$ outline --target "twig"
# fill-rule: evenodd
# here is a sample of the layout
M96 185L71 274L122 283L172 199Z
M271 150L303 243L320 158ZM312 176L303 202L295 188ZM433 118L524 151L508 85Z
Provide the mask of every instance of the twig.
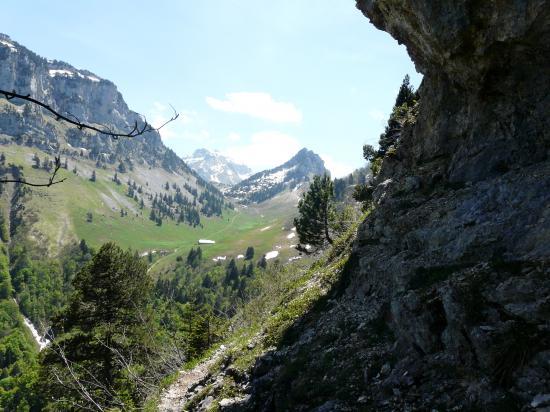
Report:
M114 132L105 126L101 127L97 127L80 121L77 117L70 113L63 115L45 103L33 98L28 94L26 95L20 94L15 91L8 91L0 89L0 94L4 95L7 100L11 100L15 98L30 102L41 107L54 115L57 121L64 121L75 126L80 130L86 129L94 131L101 134L109 136L115 139L122 137L132 138L148 132L158 131L171 122L176 120L179 116L179 115L171 105L174 112L173 116L168 120L158 127L154 127L145 120L143 126L139 126L137 121L135 121L131 131L127 133L120 133Z
M7 100L11 100L15 98L30 102L44 109L54 115L57 121L64 121L75 126L80 130L86 129L117 139L121 137L131 138L136 137L148 132L157 131L157 132L171 122L175 121L179 116L175 109L170 105L173 111L173 116L165 122L156 128L149 124L144 117L144 126L139 126L137 120L135 121L131 131L127 133L117 133L107 126L102 126L98 127L87 123L82 122L74 115L70 113L63 115L45 103L31 97L30 94L25 95L17 93L14 89L12 92L0 89L0 94L4 95ZM54 181L56 174L60 167L60 159L56 156L56 167L48 182L43 184L32 183L28 182L23 179L1 179L0 183L18 183L34 187L49 187L55 184L64 182L66 178Z
M0 183L19 183L34 187L47 187L64 182L68 178L63 178L58 180L54 180L61 166L60 156L55 156L55 168L49 179L48 183L42 183L44 184L27 182L22 179L0 179Z

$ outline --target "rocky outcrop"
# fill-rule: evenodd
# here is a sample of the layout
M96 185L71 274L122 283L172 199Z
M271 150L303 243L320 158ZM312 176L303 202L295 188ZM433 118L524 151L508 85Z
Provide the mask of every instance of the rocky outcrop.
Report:
M394 153L386 157L374 184L374 210L361 226L343 283L319 309L298 320L278 347L258 360L251 371L250 400L239 407L254 410L377 410L427 410L546 411L550 406L550 97L550 2L546 0L503 1L451 0L359 0L356 5L375 25L405 44L419 71L424 73L417 118L404 128Z

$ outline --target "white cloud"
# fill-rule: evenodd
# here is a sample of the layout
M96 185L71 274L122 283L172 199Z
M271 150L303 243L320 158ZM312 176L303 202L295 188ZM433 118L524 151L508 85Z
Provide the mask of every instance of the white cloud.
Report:
M183 130L180 134L179 132L178 137L180 137L184 140L186 140L203 143L207 141L211 140L211 136L209 132L206 130L202 129L197 131Z
M228 112L245 114L257 118L279 123L300 123L302 120L302 113L297 109L293 103L275 101L271 95L267 93L239 92L226 94L226 100L221 100L211 97L206 97L206 101L209 106L217 110Z
M227 138L228 138L229 141L233 142L237 142L241 140L241 136L237 133L233 132L229 134Z
M170 139L179 138L196 141L211 138L208 132L204 130L198 130L190 133L188 126L196 122L198 116L197 112L188 110L180 111L177 119L169 123L165 124L170 119L174 116L174 108L159 102L154 102L152 108L150 109L146 119L153 127L157 128L164 124L165 125L158 131L165 142Z
M330 155L322 154L320 156L325 163L325 166L331 173L332 178L340 178L349 175L353 171L353 167L350 166L344 163L339 162L334 160Z
M257 171L274 167L286 162L302 148L300 142L292 136L276 131L265 131L256 133L252 136L249 143L244 145L229 148L223 151L224 155L232 159L238 163L246 165Z

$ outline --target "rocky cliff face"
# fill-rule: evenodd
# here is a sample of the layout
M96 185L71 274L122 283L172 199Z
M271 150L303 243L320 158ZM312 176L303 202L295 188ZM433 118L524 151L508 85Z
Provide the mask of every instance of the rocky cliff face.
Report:
M238 407L256 410L390 410L547 411L550 406L550 87L550 2L546 0L505 1L449 0L357 0L357 7L377 26L405 44L424 79L420 89L421 101L416 122L406 125L394 154L385 158L380 173L375 179L374 210L361 226L341 285L314 311L297 320L283 341L257 361L243 387L250 397Z
M33 97L50 105L57 110L70 113L84 121L102 124L111 124L122 128L133 124L134 120L142 120L137 113L130 111L116 87L113 83L85 70L79 70L68 64L57 60L47 60L37 55L23 46L10 39L8 35L0 34L0 59L3 63L0 67L0 86L6 90L15 90L21 93L30 93Z
M143 124L142 116L130 110L114 84L86 70L78 69L64 62L44 59L13 40L5 34L0 34L0 88L6 90L15 90L19 93L30 95L64 114L70 113L81 121L112 127L119 130L130 130L136 122ZM72 147L79 150L83 148L92 152L94 157L108 163L118 163L119 161L146 162L148 166L159 167L178 173L192 174L199 179L202 186L207 184L170 150L164 146L158 133L152 132L130 139L113 140L102 135L80 131L73 127L64 127L63 123L56 123L52 118L33 106L14 99L11 105L0 105L0 133L10 137L3 139L4 143L16 143L34 146L53 153Z

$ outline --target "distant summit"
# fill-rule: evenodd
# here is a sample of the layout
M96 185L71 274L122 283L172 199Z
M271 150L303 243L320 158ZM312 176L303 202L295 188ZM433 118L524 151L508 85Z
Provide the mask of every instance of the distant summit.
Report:
M231 186L236 184L247 178L251 175L252 171L249 167L234 162L219 153L210 151L204 148L196 150L191 157L185 157L184 161L203 178L213 183L219 183Z
M314 175L321 175L325 173L329 173L321 157L312 151L304 148L287 162L275 168L257 173L245 180L239 183L232 188L226 194L234 198L241 203L259 203L269 199L286 190L294 190L298 188L303 184L309 182Z

